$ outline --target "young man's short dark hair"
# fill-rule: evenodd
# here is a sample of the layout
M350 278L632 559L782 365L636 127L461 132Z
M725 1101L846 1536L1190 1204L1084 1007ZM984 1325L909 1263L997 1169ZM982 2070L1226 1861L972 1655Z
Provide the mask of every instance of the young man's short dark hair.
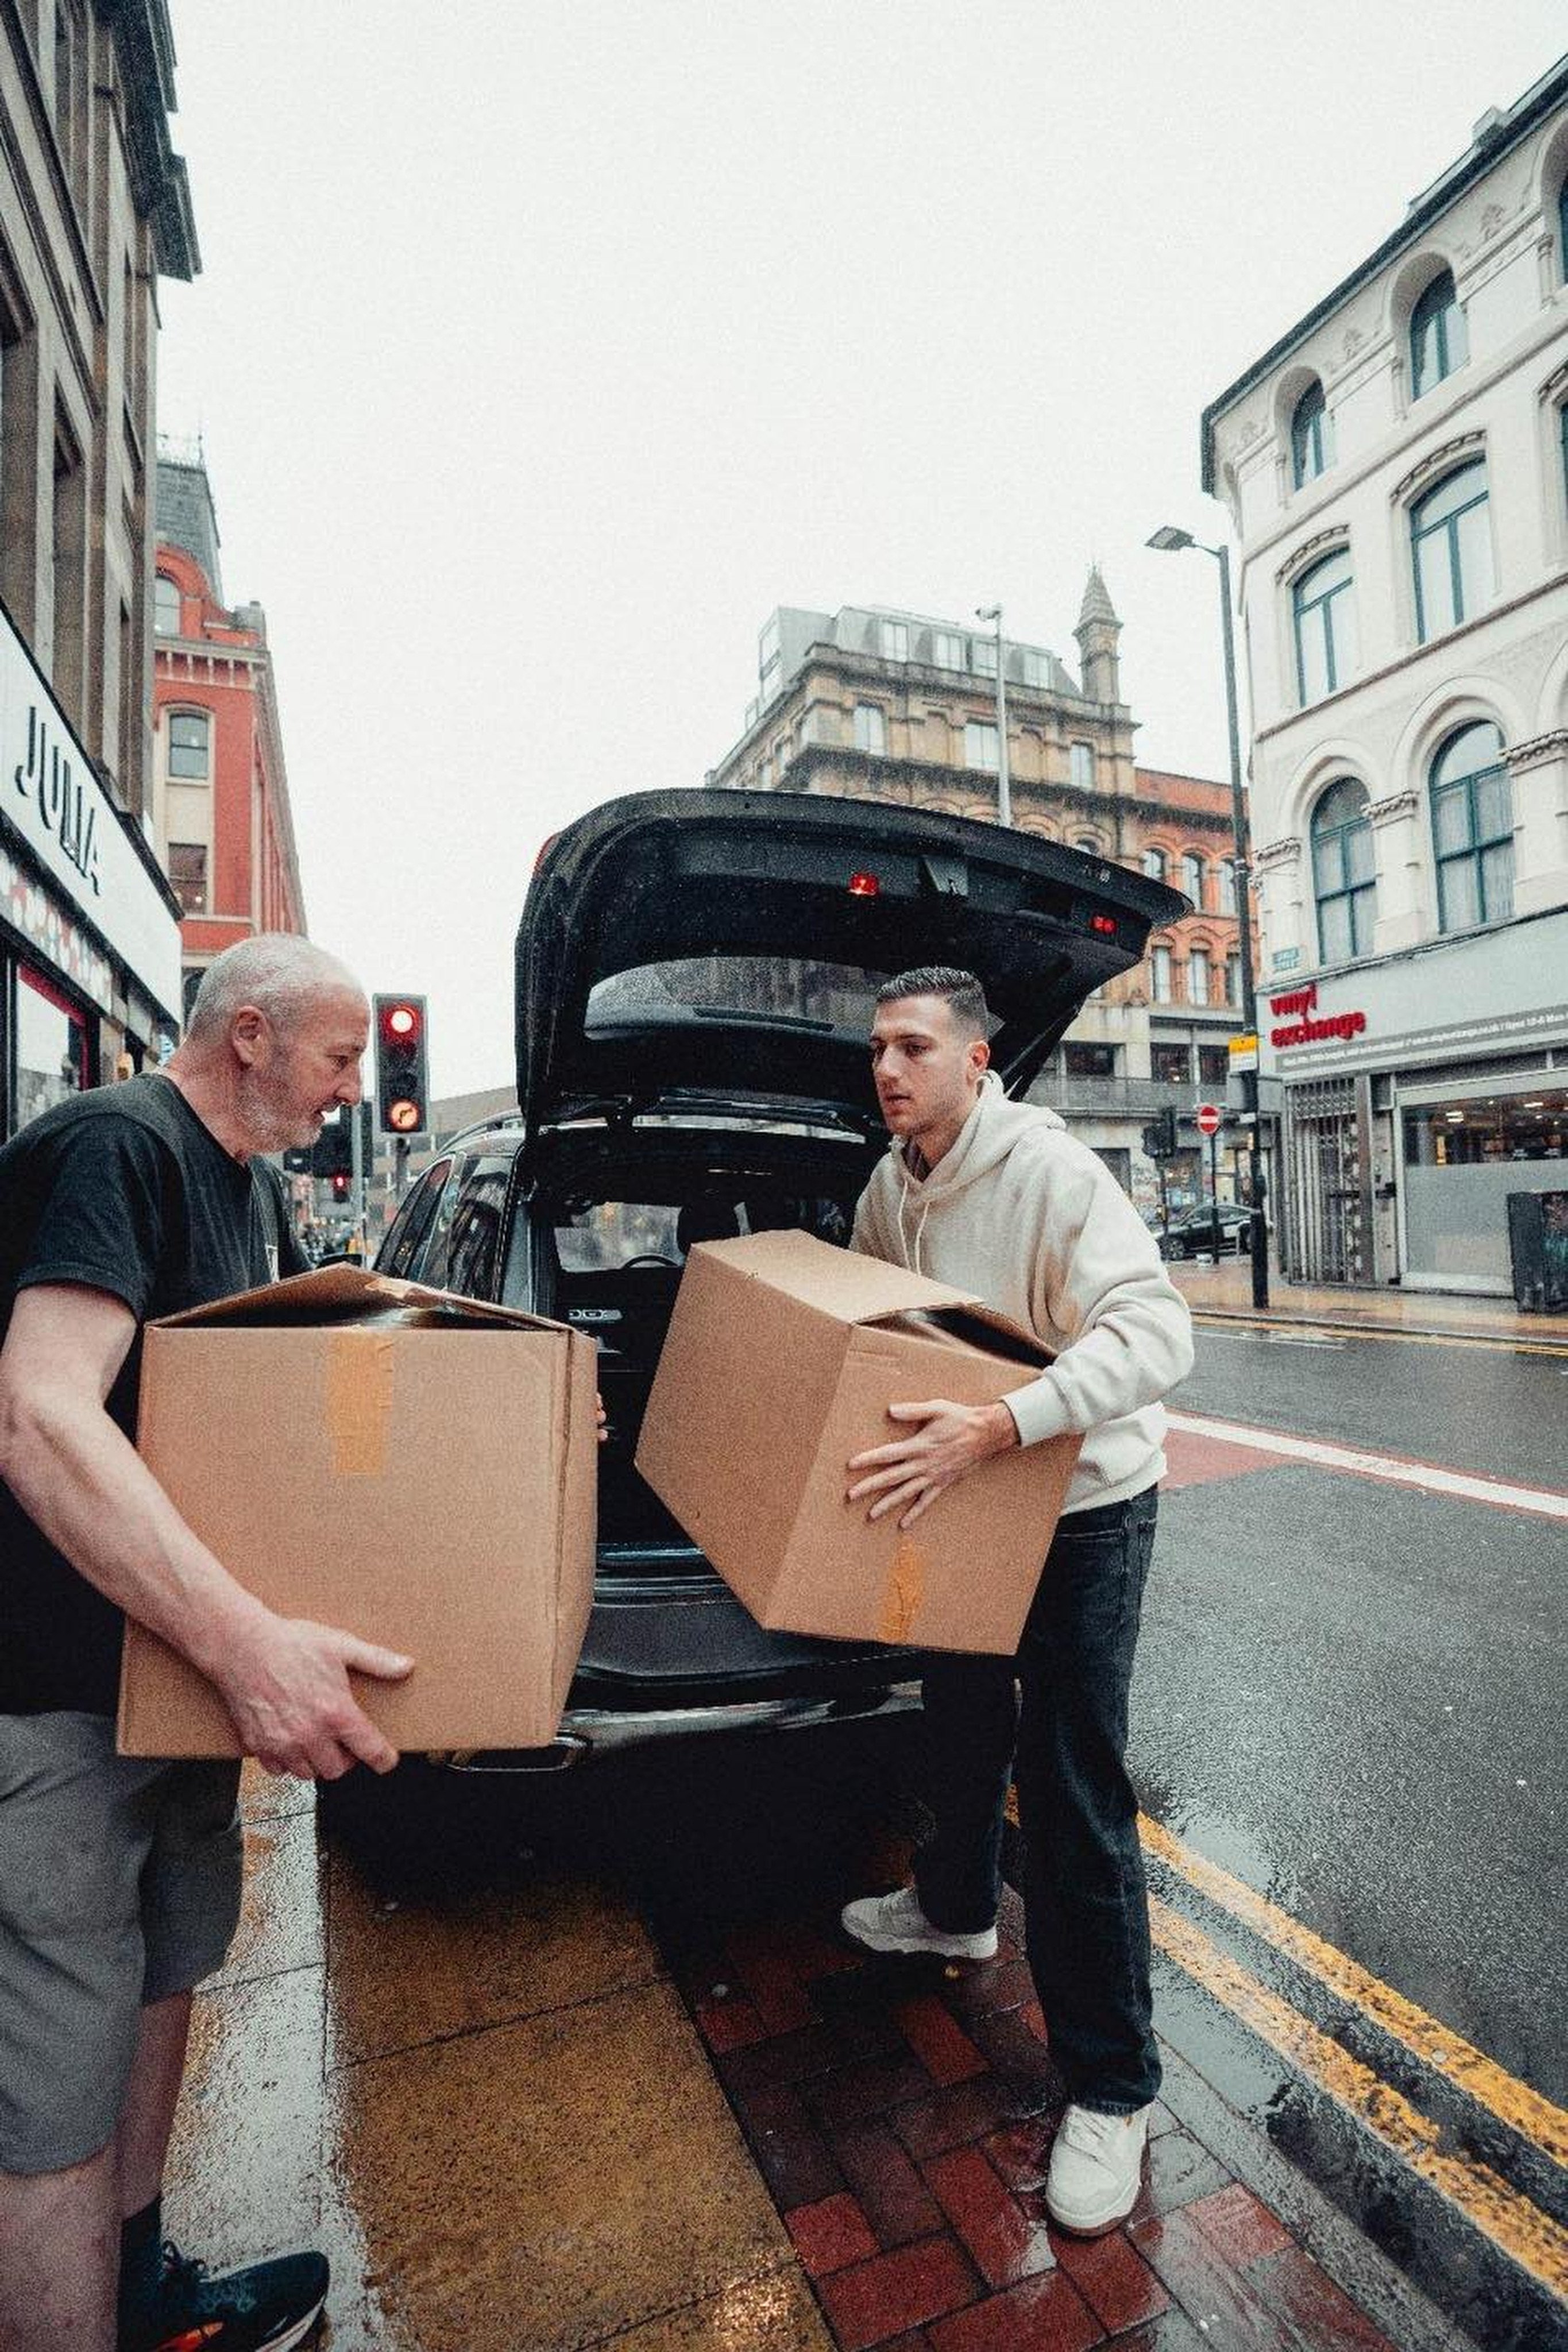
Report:
M935 966L910 968L890 978L876 992L879 1005L916 996L935 995L947 1001L956 1025L978 1036L985 1037L989 1025L989 1013L982 983L973 973L961 968Z

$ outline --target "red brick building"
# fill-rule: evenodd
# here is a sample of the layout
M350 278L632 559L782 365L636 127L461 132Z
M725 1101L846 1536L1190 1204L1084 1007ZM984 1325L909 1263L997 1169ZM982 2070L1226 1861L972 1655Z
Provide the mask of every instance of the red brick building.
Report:
M186 1008L205 965L222 950L259 931L307 929L264 612L254 603L231 610L223 602L216 524L203 460L159 457L154 602L154 755L153 807L159 851L183 909L182 949Z

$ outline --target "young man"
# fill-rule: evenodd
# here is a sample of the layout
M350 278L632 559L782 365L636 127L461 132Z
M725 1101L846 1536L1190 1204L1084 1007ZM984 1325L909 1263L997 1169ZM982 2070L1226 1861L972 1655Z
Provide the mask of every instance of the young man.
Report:
M1101 1161L1047 1108L1009 1102L988 1066L985 998L973 974L939 966L904 972L880 989L870 1045L879 1099L893 1141L858 1204L852 1245L971 1291L1035 1332L1057 1360L996 1406L967 1407L938 1399L893 1406L905 1433L853 1458L849 1496L910 1526L960 1476L994 1453L1076 1430L1084 1444L1016 1659L953 1655L933 1663L923 1685L937 1831L917 1860L915 1887L851 1903L842 1915L848 1934L871 1949L985 1959L994 1954L1004 1807L1016 1766L1027 1864L1026 1910L1029 1957L1053 2052L1072 2099L1052 2148L1047 2210L1065 2230L1096 2235L1124 2219L1138 2196L1149 2111L1161 2078L1151 2023L1149 1921L1133 1792L1124 1767L1130 1682L1163 1463L1161 1399L1191 1368L1188 1309L1165 1276L1152 1241Z
M204 977L184 1043L165 1067L49 1109L0 1150L0 2343L6 2350L282 2352L306 2334L325 2299L327 2263L310 2252L216 2279L162 2242L162 2170L184 2066L193 1986L221 1965L237 1916L241 1874L236 1765L118 1758L114 1725L121 1624L132 1614L182 1651L217 1685L248 1750L272 1770L334 1778L360 1759L384 1772L397 1757L353 1698L346 1670L395 1679L412 1662L324 1625L281 1620L245 1593L188 1528L133 1450L141 1334L145 1320L303 1269L276 1174L257 1155L313 1141L328 1112L358 1100L369 1005L351 974L302 939L262 936L220 955Z

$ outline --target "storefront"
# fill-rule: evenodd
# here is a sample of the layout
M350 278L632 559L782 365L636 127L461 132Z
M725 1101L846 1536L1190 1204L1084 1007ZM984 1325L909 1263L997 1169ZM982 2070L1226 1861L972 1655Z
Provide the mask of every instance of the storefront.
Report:
M1556 910L1274 989L1259 1007L1264 1069L1284 1082L1282 1260L1289 1279L1499 1296L1511 1291L1508 1199L1511 1192L1568 1190L1568 910Z
M137 824L118 810L60 713L25 642L0 607L0 1129L6 1135L52 1103L166 1056L179 1034L180 949L177 904Z

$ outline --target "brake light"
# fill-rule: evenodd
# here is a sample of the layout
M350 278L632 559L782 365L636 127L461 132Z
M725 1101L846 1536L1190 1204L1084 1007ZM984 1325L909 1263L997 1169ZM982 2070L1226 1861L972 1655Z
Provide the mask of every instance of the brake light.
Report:
M1095 933L1109 937L1115 937L1117 929L1117 924L1114 919L1103 913L1095 913L1090 919L1090 928Z
M876 898L879 893L879 881L878 877L868 872L857 871L851 875L847 887L850 895L861 898Z

